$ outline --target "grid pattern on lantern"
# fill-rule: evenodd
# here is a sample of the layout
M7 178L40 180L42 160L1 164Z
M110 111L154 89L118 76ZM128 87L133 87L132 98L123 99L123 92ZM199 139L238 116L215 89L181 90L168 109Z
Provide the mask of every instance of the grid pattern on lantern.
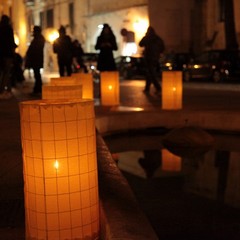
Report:
M83 88L82 97L86 99L92 99L93 97L93 77L92 73L73 73L72 76L77 79L76 80L78 83L82 84Z
M28 230L35 239L45 239L46 234L51 239L84 239L90 236L97 235L99 227L98 218L98 194L97 175L95 129L93 103L84 102L76 104L60 106L53 105L43 106L27 105L22 107L21 112L21 122L24 164L25 198L26 218Z
M82 98L82 85L57 86L49 85L44 85L42 88L42 98L45 99L59 99Z

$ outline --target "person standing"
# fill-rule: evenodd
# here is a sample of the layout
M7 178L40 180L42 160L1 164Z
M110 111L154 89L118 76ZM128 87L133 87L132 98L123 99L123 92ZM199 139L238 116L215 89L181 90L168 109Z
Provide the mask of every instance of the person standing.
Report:
M101 33L99 37L98 35L97 41L95 47L96 50L100 50L100 52L98 58L97 69L100 71L114 71L116 70L116 66L114 58L113 53L114 50L118 50L118 46L117 45L115 36L111 28L108 24L105 23L103 26L102 32Z
M0 22L0 99L7 99L12 97L11 87L11 76L12 70L14 63L15 50L17 46L15 43L14 38L13 29L10 22L10 18L6 15L2 15Z
M32 68L34 72L34 76L35 80L33 91L34 95L42 92L42 79L40 71L41 68L43 68L44 56L44 51L45 39L43 35L42 34L42 30L40 26L34 26L33 31L33 39L31 42L26 54L26 65L28 68Z
M157 35L153 27L149 26L145 35L140 41L139 44L140 47L144 47L143 56L145 64L146 70L146 79L145 88L143 92L145 93L149 93L151 85L152 84L154 85L157 94L160 93L161 89L158 79L157 71L159 67L159 61L160 55L164 50L164 43L162 39Z
M87 70L87 68L84 63L83 57L84 55L84 51L80 42L76 39L73 42L73 58L74 58L73 60L77 66L76 65L75 70L76 72L80 71L85 73L89 72Z
M60 76L65 76L65 72L66 70L67 76L71 76L72 72L73 54L73 46L71 38L66 33L66 31L65 27L61 26L58 31L59 31L59 37L54 41L53 46L53 50L57 55L59 71Z

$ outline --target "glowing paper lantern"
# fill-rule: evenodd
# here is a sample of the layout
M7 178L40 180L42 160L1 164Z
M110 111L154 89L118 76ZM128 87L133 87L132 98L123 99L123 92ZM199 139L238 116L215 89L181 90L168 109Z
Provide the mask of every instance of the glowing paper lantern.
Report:
M116 71L109 71L104 72L101 72L101 84L100 82L101 88L100 86L101 92L101 104L104 105L119 105L119 73Z
M182 72L180 71L163 71L162 74L162 109L181 109L182 107Z
M73 73L72 76L77 79L77 82L83 86L83 92L82 97L88 99L93 99L93 77L91 73Z
M34 101L20 102L21 131L23 154L24 180L25 209L26 223L26 239L37 240L57 240L98 239L99 231L99 209L96 151L94 105L92 100L76 100L72 101L68 100L38 100Z
M181 171L181 157L178 156L173 154L167 150L166 149L162 149L162 170L165 171L172 171L176 172Z
M60 86L74 85L78 85L81 83L78 83L76 78L75 77L67 76L66 77L62 77L50 78L50 83L51 85Z
M52 85L48 84L50 85L43 85L42 88L42 99L79 99L77 98L81 99L82 97L82 85L76 85L56 86Z

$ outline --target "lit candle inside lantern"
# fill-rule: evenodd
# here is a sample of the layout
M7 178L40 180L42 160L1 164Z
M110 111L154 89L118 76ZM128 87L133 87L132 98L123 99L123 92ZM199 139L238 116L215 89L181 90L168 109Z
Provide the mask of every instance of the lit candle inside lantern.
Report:
M66 239L70 240L83 239L99 239L99 212L98 185L96 151L95 126L94 105L93 100L40 100L21 102L20 105L21 127L21 136L23 152L24 184L26 239L43 240L55 240Z
M163 71L162 74L162 109L181 109L182 107L182 72L180 71Z
M110 106L113 105L119 105L119 73L116 71L109 71L104 72L101 72L101 104Z
M59 164L60 163L56 160L54 164L55 169L58 170Z

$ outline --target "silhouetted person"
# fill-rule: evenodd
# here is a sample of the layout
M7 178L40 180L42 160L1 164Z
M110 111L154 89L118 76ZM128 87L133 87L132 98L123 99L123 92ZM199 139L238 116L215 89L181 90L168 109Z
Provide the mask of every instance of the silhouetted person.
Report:
M14 38L13 29L10 22L10 18L6 15L2 15L0 22L0 99L6 99L12 97L11 88L11 75L14 62L15 50L17 46L14 41Z
M101 33L99 37L98 35L97 41L95 47L96 50L100 50L99 56L98 58L97 69L100 71L114 71L116 70L116 66L113 54L113 51L118 49L115 36L112 31L111 27L107 24L105 24L104 23L103 28Z
M42 32L42 30L40 26L34 26L33 31L33 39L31 42L26 54L26 67L28 68L32 68L34 72L34 76L35 80L33 91L34 95L36 92L37 94L42 92L42 79L40 71L41 68L43 68L44 56L44 51L45 39L41 32Z
M66 34L66 30L65 27L61 26L59 30L59 37L54 41L53 46L53 50L57 55L59 71L60 76L65 76L65 72L66 70L67 76L70 76L72 73L73 53L73 46L71 38Z
M84 72L87 73L87 67L85 66L83 58L84 52L80 42L76 39L73 42L73 56L77 63L78 64L77 69L76 71L80 71L79 70Z
M18 53L15 52L14 58L14 62L11 76L11 81L12 87L17 87L17 85L22 84L25 80L25 78L23 72L23 60L22 56Z
M152 28L154 27L149 26L145 35L141 40L139 43L139 46L144 48L143 56L145 61L146 71L146 82L144 91L145 93L149 93L151 84L153 84L156 90L156 93L160 93L161 89L158 79L158 75L157 73L159 66L159 61L160 55L164 50L164 44L161 38L156 34L154 29Z

